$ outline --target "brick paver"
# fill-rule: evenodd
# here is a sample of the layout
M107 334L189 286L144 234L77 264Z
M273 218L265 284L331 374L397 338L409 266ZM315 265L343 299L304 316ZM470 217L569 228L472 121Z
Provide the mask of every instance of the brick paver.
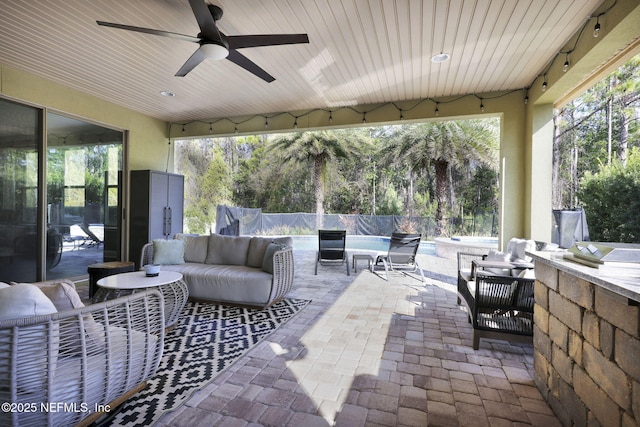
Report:
M428 283L397 273L392 273L390 282L366 269L348 278L341 267L324 267L317 276L313 275L313 258L316 252L299 251L295 253L296 265L295 289L288 296L313 300L306 308L191 398L185 405L161 418L160 426L188 425L359 426L375 425L406 426L469 426L542 425L552 427L561 425L533 383L533 350L531 346L482 339L479 351L472 350L472 330L464 310L457 306L455 289L456 261L423 255L420 260Z

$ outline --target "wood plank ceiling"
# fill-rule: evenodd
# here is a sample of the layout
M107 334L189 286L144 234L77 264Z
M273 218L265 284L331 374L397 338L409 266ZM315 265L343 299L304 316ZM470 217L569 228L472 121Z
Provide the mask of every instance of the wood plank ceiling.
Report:
M275 77L276 81L268 84L228 61L206 60L185 77L174 77L176 72L198 46L189 42L97 26L96 19L196 36L199 30L187 0L37 0L0 0L0 62L166 121L203 120L251 114L264 114L280 112L518 89L529 86L576 31L580 29L603 0L222 0L214 2L225 10L218 27L228 35L251 34L308 33L310 44L245 49L241 52ZM452 59L437 65L431 61L431 56L442 52L449 53ZM175 93L175 97L163 97L158 93L163 90Z

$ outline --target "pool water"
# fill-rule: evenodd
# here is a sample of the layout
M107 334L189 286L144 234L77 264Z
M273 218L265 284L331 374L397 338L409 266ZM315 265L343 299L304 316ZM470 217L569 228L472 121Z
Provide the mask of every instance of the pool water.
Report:
M390 238L382 236L369 236L347 235L346 242L347 250L367 250L380 252L384 252L388 251ZM318 250L318 236L291 236L293 239L293 246L294 250ZM418 250L418 254L435 255L435 242L422 241Z

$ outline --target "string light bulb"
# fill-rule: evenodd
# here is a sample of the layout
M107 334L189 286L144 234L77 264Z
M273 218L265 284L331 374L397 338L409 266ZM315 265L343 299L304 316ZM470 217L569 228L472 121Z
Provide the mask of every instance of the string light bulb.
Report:
M567 52L565 60L563 67L563 72L566 72L568 69L570 65L569 60L569 55Z
M436 117L440 116L439 115L439 112L438 103L436 103L436 107L434 112Z
M185 126L183 123L182 128L182 133L185 133Z
M480 102L481 100L480 107L481 112L484 112L484 107L482 98L481 97Z
M212 123L209 123L209 132L212 133L213 131L212 127Z
M234 133L237 134L238 134L238 129L236 124L234 127Z
M295 117L294 123L293 125L294 129L297 129L298 127L297 117Z
M265 129L268 129L269 124L268 123L268 119L269 118L265 117Z
M543 81L541 90L544 92L545 91L546 91L548 84L547 86L546 74L544 77L544 81Z
M332 113L330 110L329 115L329 123L332 123L333 121Z
M362 123L366 123L367 122L366 119L366 112L363 113Z
M400 110L400 119L401 121L404 120L403 112L404 111Z
M601 26L599 22L599 16L597 16L596 19L596 23L594 27L593 33L593 37L596 38L599 36L599 33L601 29Z

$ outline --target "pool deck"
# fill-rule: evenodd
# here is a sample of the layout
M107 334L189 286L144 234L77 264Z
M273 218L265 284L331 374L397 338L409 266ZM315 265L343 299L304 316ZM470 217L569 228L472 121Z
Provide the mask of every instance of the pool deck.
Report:
M472 330L465 311L456 304L457 261L430 255L419 255L418 259L427 280L423 285L418 278L392 273L388 282L379 271L374 273L359 267L358 273L347 276L343 266L324 266L314 275L315 250L295 251L295 285L288 297L312 300L307 307L190 398L186 404L162 417L157 427L221 425L245 427L262 425L283 426L457 426L461 427L536 426L557 427L561 425L533 383L533 346L482 339L479 350L472 350ZM350 262L354 253L376 253L376 251L348 251Z

